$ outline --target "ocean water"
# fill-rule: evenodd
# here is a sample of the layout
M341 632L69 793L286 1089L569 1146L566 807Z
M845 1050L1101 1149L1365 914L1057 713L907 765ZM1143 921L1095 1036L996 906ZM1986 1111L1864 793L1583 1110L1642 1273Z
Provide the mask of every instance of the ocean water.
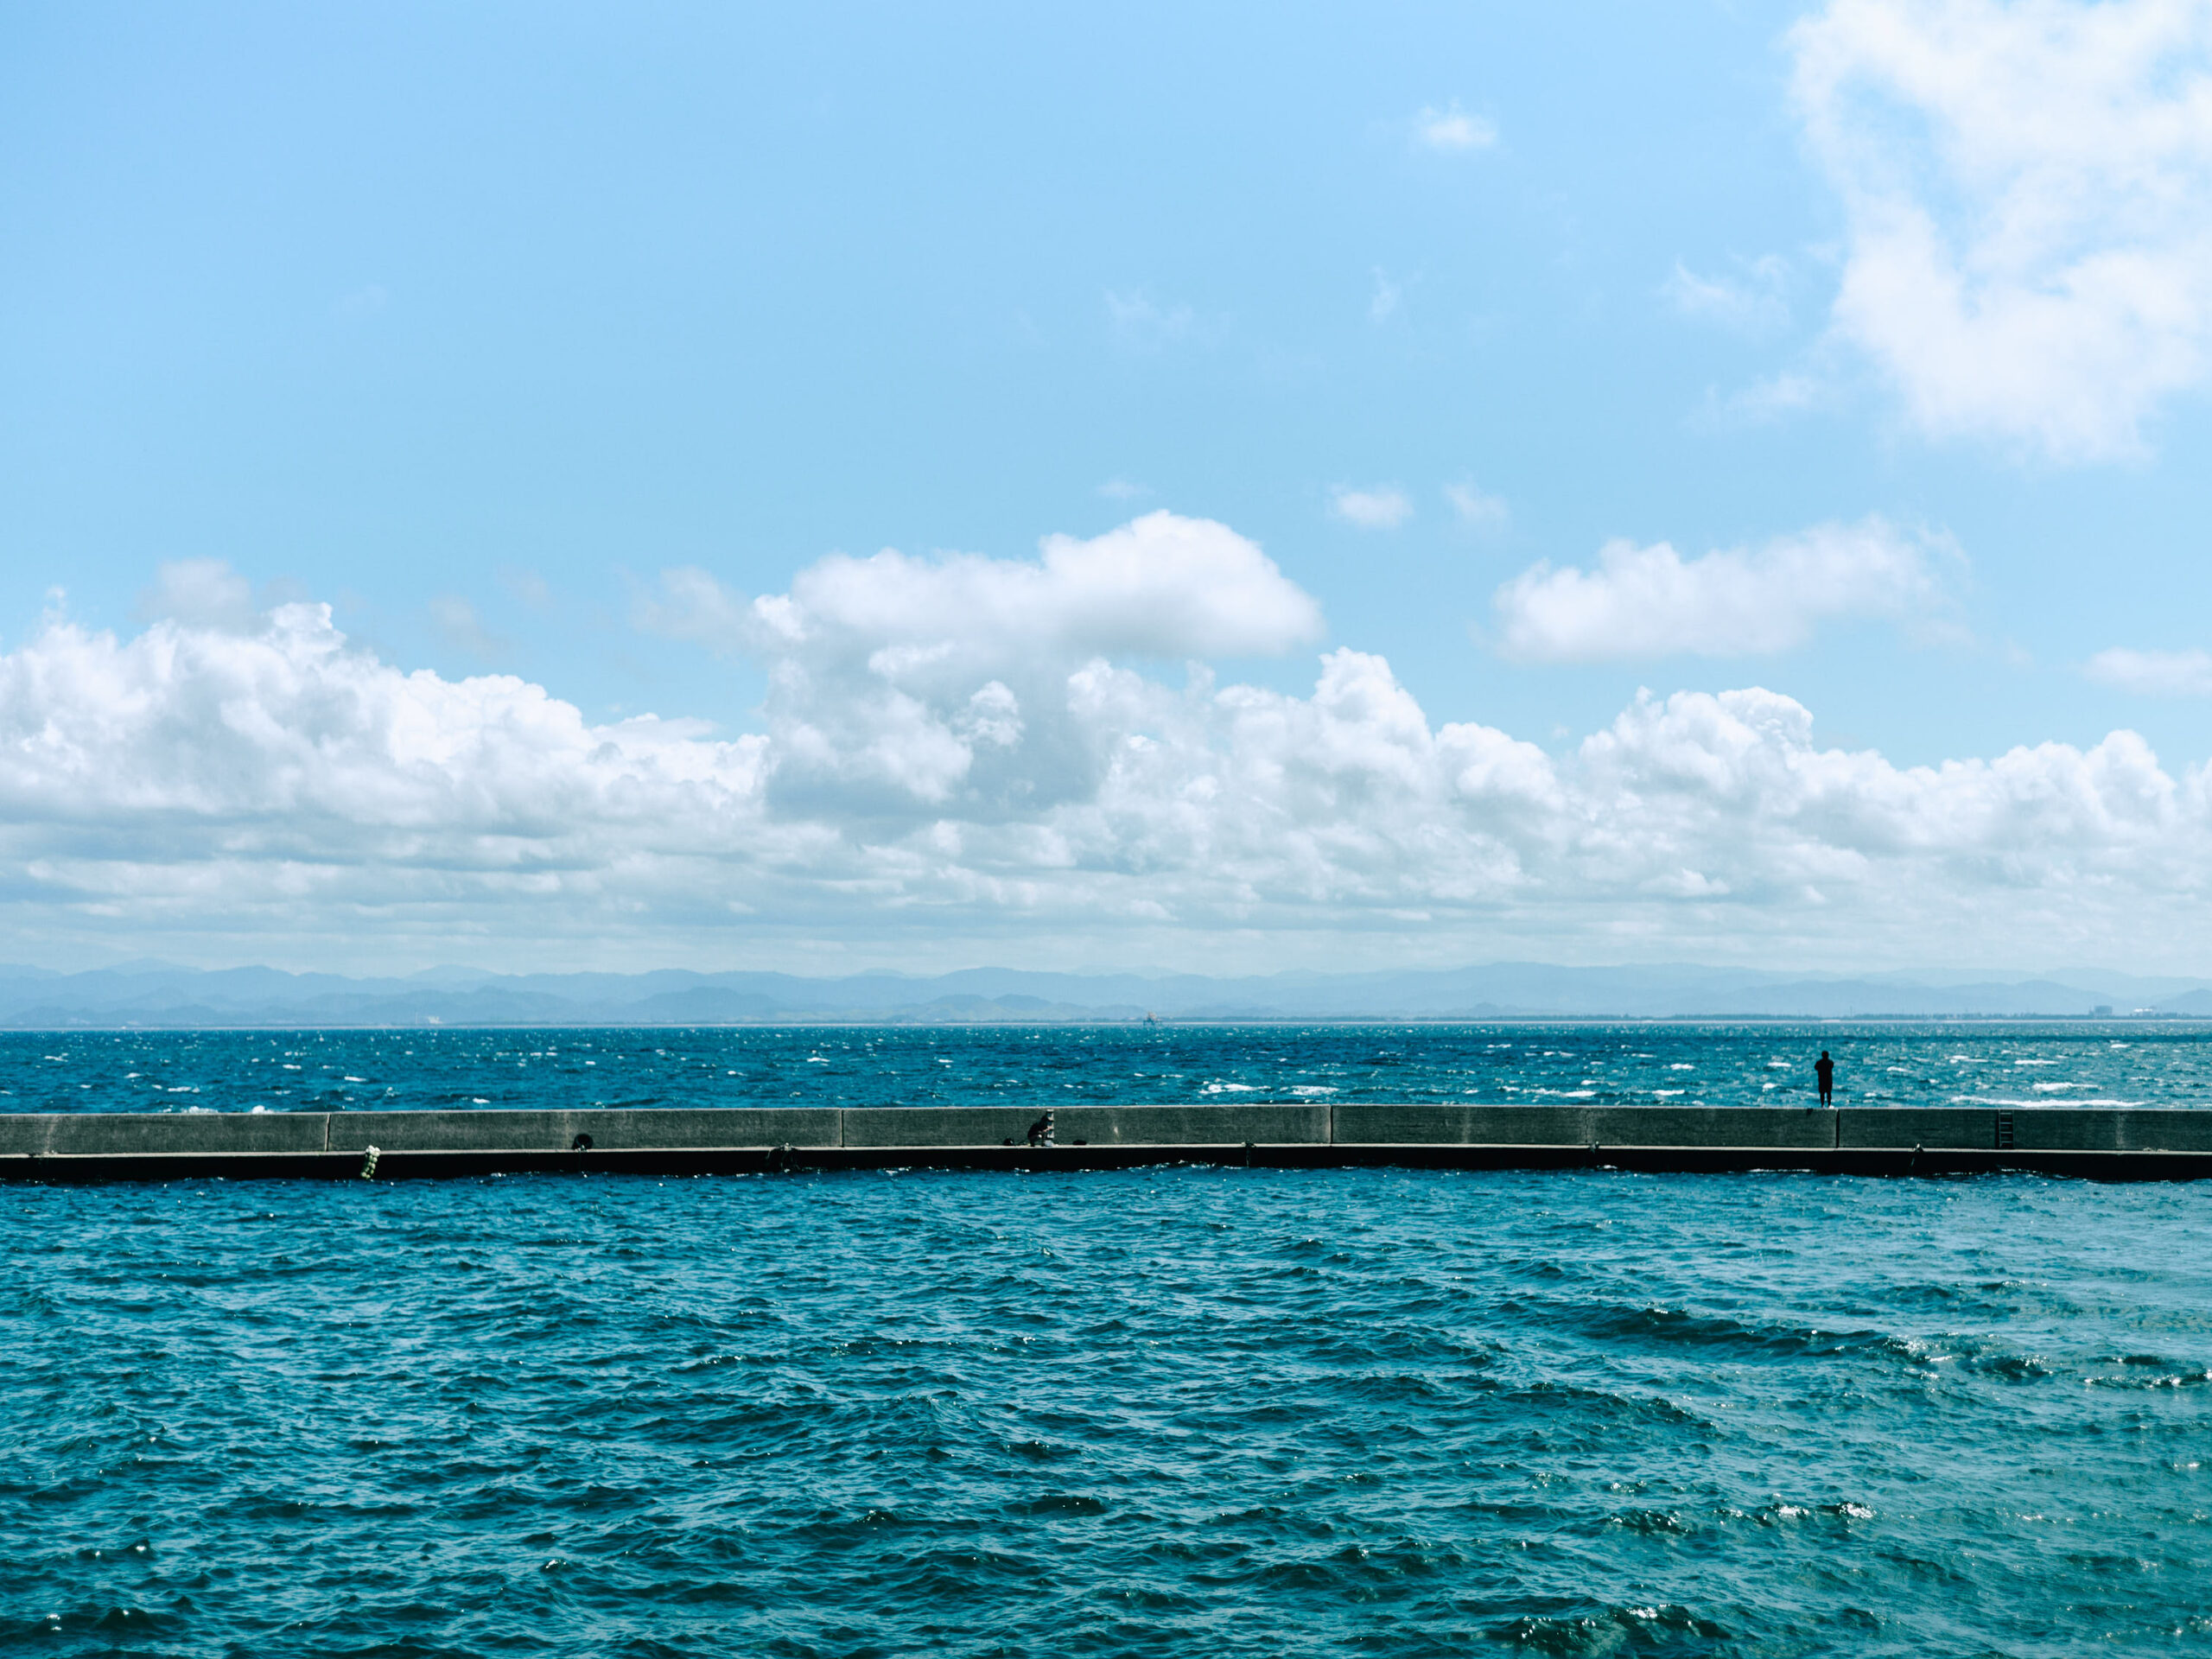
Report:
M1206 1026L1024 1027L399 1030L0 1033L0 1111L331 1110L410 1108L781 1105L803 1106L1134 1103L1246 1099L1802 1105L1814 1101L1811 1063L1824 1047L1836 1055L1839 1103L1858 1106L2076 1105L2163 1108L2212 1105L2212 1027L2122 1021L1938 1025Z
M79 1656L619 1656L2212 1653L2212 1185L2110 1185L2012 1175L1948 1179L1174 1167L1018 1176L915 1171L756 1177L517 1176L454 1183L220 1182L0 1190L0 1651ZM721 1099L729 1070L814 1100L1007 1098L1027 1064L1033 1098L1071 1082L1090 1098L1194 1098L1207 1085L1444 1092L1446 1086L1652 1090L1687 1063L1713 1099L1758 1098L1770 1058L1803 1058L1801 1039L1725 1033L1542 1032L1211 1033L1200 1046L1028 1033L468 1033L36 1038L5 1074L39 1104L147 1105L149 1076L226 1107L337 1104L336 1090L395 1090L407 1104ZM1840 1034L1812 1030L1862 1080L1878 1056L1974 1052L1986 1073L2186 1104L2194 1046L2139 1034ZM1506 1039L1535 1052L1475 1065Z
M818 1655L2067 1654L2212 1649L2212 1271L2204 1189L1990 1178L1953 1181L1187 1168L1025 1177L929 1173L766 1178L526 1177L459 1183L0 1189L0 1650L77 1655Z

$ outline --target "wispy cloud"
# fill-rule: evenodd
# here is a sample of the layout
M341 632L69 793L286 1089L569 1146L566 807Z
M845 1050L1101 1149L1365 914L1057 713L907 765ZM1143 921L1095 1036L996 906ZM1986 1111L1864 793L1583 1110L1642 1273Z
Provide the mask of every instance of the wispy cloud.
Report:
M663 569L656 588L634 596L630 621L640 632L702 645L718 655L741 657L753 646L762 629L790 625L787 615L729 590L710 573L693 565Z
M1681 315L1750 337L1768 337L1789 327L1791 314L1784 291L1790 268L1779 256L1770 255L1747 263L1734 275L1702 276L1679 262L1662 290Z
M1791 416L1820 404L1831 388L1817 375L1787 371L1751 383L1714 406L1712 411L1723 423L1731 418L1756 423Z
M1125 348L1153 353L1192 338L1197 327L1196 314L1188 304L1157 305L1143 290L1122 291L1108 289L1103 296L1109 325L1116 338Z
M1446 154L1467 153L1494 145L1498 134L1495 124L1487 118L1462 111L1456 101L1446 108L1425 107L1413 118L1412 130L1415 143L1422 148Z
M1116 476L1109 479L1096 486L1096 493L1105 499L1116 502L1132 502L1150 497L1154 493L1148 486Z
M550 590L541 573L529 568L513 565L504 565L497 571L500 584L511 598L528 609L539 613L549 612L554 604Z
M1404 293L1402 286L1392 282L1382 269L1378 266L1372 269L1372 287L1369 307L1370 321L1379 324L1388 321L1400 312Z
M426 607L434 632L445 645L486 664L497 664L508 658L513 652L513 642L485 628L470 601L457 594L444 594L433 597Z
M1813 148L1842 195L1849 232L1833 327L1896 386L1911 423L1930 438L1988 437L2063 461L2093 461L2139 451L2141 423L2169 397L2212 378L2212 147L2204 112L2212 104L2212 7L2170 0L1999 5L1981 0L1834 0L1791 29L1795 100Z
M1486 530L1500 528L1510 519L1510 506L1502 497L1484 492L1471 483L1465 480L1445 484L1442 493L1459 523L1468 527Z
M158 566L155 584L139 594L135 613L141 621L170 620L232 632L246 632L261 626L263 617L255 604L251 583L225 562L210 558L168 562Z
M1389 530L1397 528L1414 516L1414 507L1410 497L1396 485L1379 485L1369 487L1338 486L1331 493L1331 512L1340 520L1363 530Z
M2212 654L2202 650L2175 652L2133 650L2115 647L2095 653L2084 666L2084 671L2090 679L2123 691L2152 696L2189 698L2212 697Z

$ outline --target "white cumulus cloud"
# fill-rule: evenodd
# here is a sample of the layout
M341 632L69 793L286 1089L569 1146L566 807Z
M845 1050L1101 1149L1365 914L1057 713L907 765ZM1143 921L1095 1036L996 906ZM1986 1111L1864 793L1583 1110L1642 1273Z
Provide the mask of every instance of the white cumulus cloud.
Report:
M2202 650L2167 652L2113 648L2094 654L2085 665L2085 671L2091 679L2119 690L2149 696L2175 697L2212 697L2212 654Z
M1834 0L1792 31L1795 97L1812 145L1843 195L1850 232L1834 326L1894 381L1915 423L1932 437L1986 436L2079 461L2138 448L2140 423L2168 395L2202 385L2212 366L2212 9L2199 0Z
M1386 530L1397 528L1414 516L1414 503L1405 492L1395 485L1380 485L1370 487L1337 486L1331 493L1331 511L1338 519L1363 530Z
M889 549L866 558L832 554L800 571L788 594L741 601L696 567L663 573L666 596L640 607L639 622L654 632L775 651L839 639L935 658L1014 651L1178 658L1273 654L1319 637L1320 608L1252 542L1220 523L1156 511L1092 539L1056 535L1043 538L1036 560L1003 560L965 553L920 558Z
M1158 511L1093 539L1046 537L1034 562L960 555L920 559L890 550L864 559L836 554L801 570L788 593L741 601L696 569L664 573L664 596L640 608L644 626L757 657L770 667L769 719L779 744L778 791L894 814L937 810L957 798L1001 814L1084 790L1096 775L1097 756L1067 711L1066 676L1095 658L1205 659L1279 653L1319 637L1320 607L1251 542L1223 524ZM994 743L986 732L1019 734ZM987 690L988 710L973 704Z
M601 861L610 826L643 854L694 842L706 823L758 798L764 745L757 736L718 742L696 723L646 719L595 728L542 688L504 674L450 681L426 671L406 674L348 645L321 603L280 606L245 632L200 622L159 621L127 642L55 618L33 641L0 657L0 836L20 881L119 899L137 893L149 907L226 893L246 906L284 894L399 898L465 878L481 890L518 892Z
M1927 539L1903 534L1878 518L1853 525L1824 525L1752 549L1719 550L1687 560L1666 542L1642 547L1623 539L1603 547L1595 569L1555 568L1542 561L1502 586L1493 596L1502 652L1516 659L1538 662L1592 662L1687 655L1726 657L1776 653L1803 644L1823 620L1921 615L1938 606L1942 592Z
M1644 695L1582 742L1550 751L1478 721L1435 721L1377 655L1331 650L1305 691L1223 682L1201 666L1173 683L1141 664L1166 648L1287 648L1312 635L1312 602L1225 527L1174 520L1051 543L1038 561L841 559L808 566L783 594L728 601L718 615L770 672L763 730L728 738L682 719L591 723L572 705L514 676L410 673L345 639L320 604L280 605L244 626L163 619L124 639L54 617L0 659L0 919L19 954L67 944L365 963L391 957L556 966L692 959L939 964L975 958L1169 960L1214 967L1530 956L1793 960L2012 953L2035 961L2125 952L2133 962L2194 961L2212 895L2212 820L2202 767L2169 771L2133 733L1904 768L1872 751L1821 748L1807 708L1770 690Z

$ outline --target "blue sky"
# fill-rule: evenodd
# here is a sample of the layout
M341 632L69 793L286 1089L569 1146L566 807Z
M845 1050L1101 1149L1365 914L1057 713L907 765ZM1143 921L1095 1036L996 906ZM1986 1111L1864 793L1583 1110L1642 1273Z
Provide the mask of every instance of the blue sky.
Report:
M2212 427L2212 138L2200 113L2212 22L2183 3L1720 5L1658 8L971 8L14 6L0 28L0 736L14 746L0 884L24 958L514 963L556 943L598 965L1112 964L1683 957L1871 967L2035 957L2198 971ZM1361 738L1284 736L1314 712L1325 651L1367 662ZM1076 615L1111 561L1126 601L1273 626L1095 626ZM1522 744L1512 787L1437 771L1452 726ZM1178 739L1160 706L1080 702L1094 663L1205 714ZM656 812L698 833L671 849L607 804L629 787L677 791ZM746 608L807 584L834 588L786 637ZM583 733L518 737L503 675ZM601 777L585 762L647 712L658 746ZM410 750L391 698L431 698L444 747ZM1136 741L1185 756L1141 787L1112 757ZM1022 587L1048 535L1100 550ZM1294 788L1275 742L1302 764L1343 738L1343 759ZM1222 689L1282 700L1267 737ZM531 785L480 786L526 751ZM270 618L327 603L321 635ZM1676 722L1637 725L1640 687ZM1391 738L1396 696L1424 735Z

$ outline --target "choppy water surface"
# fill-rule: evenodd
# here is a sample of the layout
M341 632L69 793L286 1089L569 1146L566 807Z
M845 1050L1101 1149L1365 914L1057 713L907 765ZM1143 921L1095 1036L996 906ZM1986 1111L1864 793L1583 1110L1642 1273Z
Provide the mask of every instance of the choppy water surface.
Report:
M2016 1176L1950 1180L1185 1168L1022 1177L922 1173L744 1178L523 1177L445 1185L200 1184L0 1192L0 1650L94 1655L1315 1655L2212 1651L2212 1186L2103 1186ZM2196 1031L2074 1022L2053 1027L1471 1027L16 1033L0 1039L0 1109L99 1110L1370 1098L1802 1103L1818 1048L1838 1054L1846 1103L2208 1103L2212 1043Z
M2212 1644L2212 1283L2204 1188L2055 1182L1187 1168L1037 1177L921 1173L749 1178L522 1177L442 1185L222 1184L0 1192L0 1649L74 1655L1277 1655L2185 1652Z
M2212 1027L2125 1021L2031 1025L1553 1026L943 1027L0 1033L0 1110L331 1110L429 1107L1136 1103L1243 1099L1750 1104L1806 1103L1812 1096L1811 1060L1825 1047L1840 1060L1838 1098L1845 1105L2212 1106Z

